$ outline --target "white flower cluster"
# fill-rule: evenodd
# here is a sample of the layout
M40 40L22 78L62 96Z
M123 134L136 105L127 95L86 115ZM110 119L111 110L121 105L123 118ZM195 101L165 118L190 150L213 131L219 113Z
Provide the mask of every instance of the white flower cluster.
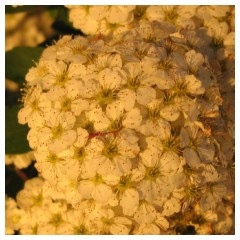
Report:
M113 37L105 39L102 35L89 37L75 36L64 36L53 45L45 49L36 67L31 68L26 76L26 92L23 98L24 106L20 111L18 117L21 124L28 124L30 128L28 135L29 144L34 150L36 161L35 166L42 177L26 181L25 188L17 194L17 206L12 199L7 199L7 231L18 230L22 234L174 234L179 223L194 225L198 234L223 233L222 226L228 226L228 230L233 226L231 204L234 198L234 187L230 177L233 165L234 142L221 111L223 100L219 90L219 70L212 63L213 55L221 56L220 51L224 53L224 62L220 56L221 65L226 65L227 61L234 52L234 41L226 44L223 40L230 34L235 35L230 21L225 20L231 12L228 6L225 11L220 7L149 6L143 9L142 18ZM126 22L133 18L134 7L83 7L77 6L71 9L70 17L81 12L77 26L90 31L85 33L93 34L99 27L100 20L113 24ZM221 24L227 22L228 30L224 36L218 27L217 21ZM201 19L200 11L207 11L209 16ZM222 134L230 141L225 147L222 138ZM198 224L200 218L207 222L206 226ZM192 213L192 219L187 216L188 211Z
M111 34L111 33L115 34L119 31L127 29L127 25L131 23L134 19L134 11L136 7L135 5L128 6L120 5L122 6L99 6L101 5L92 6L84 5L86 6L69 5L65 5L69 10L69 18L70 22L72 22L74 27L81 30L83 33L92 35L101 33L105 35Z
M29 152L21 154L6 154L5 157L5 164L7 165L11 165L11 164L15 165L18 169L26 168L35 160L34 156L33 151L29 151Z
M36 15L32 14L29 14L25 12L19 12L17 13L5 14L5 37L6 35L5 42L5 51L11 50L15 47L20 46L35 46L45 41L47 37L52 36L54 31L51 29L51 25L53 22L53 20L48 13L41 12ZM19 4L15 7L20 6Z

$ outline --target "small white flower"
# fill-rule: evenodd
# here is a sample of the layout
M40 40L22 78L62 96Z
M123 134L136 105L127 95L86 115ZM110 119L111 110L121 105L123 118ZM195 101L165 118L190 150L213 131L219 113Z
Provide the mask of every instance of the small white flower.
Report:
M38 147L43 145L48 146L51 151L55 152L59 152L64 150L68 147L75 141L76 137L76 132L72 129L74 125L76 120L74 115L70 112L56 112L53 111L45 115L46 123L47 124L43 127L37 130ZM28 137L31 143L31 141L32 135L31 137L30 133ZM31 130L34 131L34 129Z
M86 160L87 158L91 158L91 154L89 153L89 149L87 145L88 138L89 134L88 133L85 129L81 128L77 128L77 138L75 142L68 148L60 153L59 154L59 155L62 159L62 161L58 163L61 165L62 171L63 173L72 179L76 178L77 179L80 175L82 171L82 166Z
M140 224L149 224L153 222L155 220L157 212L153 205L152 205L146 201L143 200L140 204L138 208L138 209L134 215L134 220L138 222Z
M45 92L44 94L40 85L37 85L29 90L24 98L24 107L19 111L18 116L18 121L20 124L24 124L28 123L29 127L42 126L44 125L44 112L46 112L50 111L51 107L51 102L47 97Z
M94 178L87 180L82 180L80 181L78 186L78 190L83 197L84 198L89 199L93 198L96 202L101 203L107 203L110 199L111 198L113 193L111 187L105 184L102 177L101 176L97 174Z
M219 182L209 182L206 186L205 190L202 196L201 197L200 204L203 211L206 211L210 209L213 210L217 207L217 205L222 199L226 194L227 190L226 186L223 183Z
M64 196L67 202L69 203L74 207L78 205L81 201L82 200L82 196L78 191L78 182L79 184L78 177L77 179L74 175L70 177L62 177L57 183L56 188L57 188L59 192L63 192L64 194Z
M135 228L133 233L136 235L158 235L160 234L160 230L156 224L152 223L142 223L140 224Z
M5 155L5 164L7 165L14 164L18 169L27 168L35 159L33 151L31 151L21 154L9 154Z
M5 220L6 224L5 228L6 234L14 234L14 231L20 229L22 225L22 216L26 215L25 214L25 212L23 209L19 209L14 199L11 198L6 196L5 202L6 206L6 211Z
M163 137L170 132L171 127L168 121L164 120L170 118L175 120L175 114L174 112L173 117L173 119L170 112L169 117L166 111L166 108L162 107L162 102L157 99L153 99L147 106L147 117L145 121L140 127L139 130L142 133L147 136L152 135L159 136L159 135ZM177 111L177 115L179 114Z
M110 209L104 209L100 212L101 216L101 219L100 219L102 227L102 234L116 234L125 235L129 233L131 225L132 225L132 221L125 217L121 217L119 216L115 217L114 211L113 211Z
M71 88L75 91L79 89L75 89L71 86L73 86L73 84L77 84L74 81L82 79L85 74L85 66L80 63L74 64L76 63L67 64L63 61L52 61L48 63L47 68L48 66L48 71L43 78L42 85L44 90L48 89L49 91L52 86L59 86L64 87L70 85L69 88Z
M52 182L56 182L57 180L63 176L63 174L61 170L61 164L59 164L59 163L64 160L57 155L57 154L50 151L45 148L46 149L42 149L38 148L40 149L33 155L35 155L37 162L36 160L35 166L36 168L43 177L48 180Z
M17 202L19 206L20 207L26 210L29 210L31 207L36 206L42 206L48 202L48 198L44 198L42 191L43 185L43 179L39 178L32 178L34 179L27 180L24 185L24 189L18 192L17 197Z
M97 33L98 26L99 22L90 14L89 13L89 6L77 6L79 7L72 8L69 15L69 20L74 23L73 24L74 27L82 30L84 33L89 34L93 34Z
M147 8L146 13L147 18L152 21L156 20L159 21L166 21L181 27L186 27L189 25L193 27L195 27L195 25L193 21L191 23L190 19L194 16L196 10L196 6L175 6L168 5L164 6L151 6Z
M61 233L61 229L63 228L64 230L64 225L66 224L66 220L67 206L66 202L55 202L57 203L53 203L49 204L45 211L42 208L42 218L39 222L37 230L39 235L44 234L57 234ZM46 210L47 208L47 212Z
M203 162L209 163L213 161L214 153L214 147L212 143L206 138L204 138L202 133L199 129L198 127L193 125L194 126L190 126L181 129L180 138L180 145L183 149L183 155L187 162L189 166L194 167L198 167L202 161Z
M179 157L176 153L172 152L165 152L160 158L160 154L157 152L154 153L151 149L146 149L141 155L141 161L138 170L144 174L144 178L142 180L138 185L138 189L140 192L140 198L145 199L150 202L152 202L159 196L164 192L164 195L168 190L170 193L172 184L171 181L171 176L174 176L180 165ZM140 165L143 163L144 167Z
M130 91L135 92L135 100L140 104L145 105L149 103L152 99L156 98L156 93L155 89L153 89L150 85L155 83L155 79L157 79L157 75L154 75L154 73L144 73L141 68L141 65L138 63L130 63L132 62L128 63L124 66L125 74L125 79L127 86L127 87ZM129 94L125 97L129 98Z
M125 24L132 21L133 16L134 15L130 12L135 9L135 6L111 6L108 10L106 14L106 19L112 24L121 23Z

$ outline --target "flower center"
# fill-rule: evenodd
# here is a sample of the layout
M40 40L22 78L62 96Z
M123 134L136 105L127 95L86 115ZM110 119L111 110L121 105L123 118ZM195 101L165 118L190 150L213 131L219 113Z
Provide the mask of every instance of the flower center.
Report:
M98 174L92 179L96 186L97 185L102 184L103 183L103 179L102 179L101 175Z
M43 77L48 71L47 67L43 66L37 68L37 72L39 76Z
M170 93L165 91L163 100L164 102L164 104L172 104L174 102L175 94L170 94Z
M109 30L110 29L113 31L117 29L120 25L121 24L114 23L116 24L108 23Z
M140 80L137 75L135 78L128 78L127 81L127 87L130 89L134 90L134 91L139 88L139 87L141 84Z
M58 162L62 160L56 155L57 154L51 153L48 155L48 162L53 163L51 164L56 164Z
M114 223L114 219L109 219L104 217L103 216L102 221L104 224L105 225L109 226L113 224Z
M178 137L174 136L171 135L170 137L166 139L162 142L164 147L164 151L166 152L167 151L172 151L178 153L178 149L179 151L178 147L179 141Z
M166 57L164 60L160 61L159 65L159 69L166 70L168 70L172 68L171 59L170 57Z
M127 189L131 187L131 180L130 176L122 176L120 179L120 180L117 186L116 185L117 192L123 192Z
M72 100L69 98L65 98L61 103L61 110L64 111L70 111L71 110L71 106Z
M140 59L141 59L147 55L147 49L143 47L139 48L138 47L135 51L135 55Z
M195 75L196 74L198 70L198 66L193 64L189 65L188 64L188 69L187 70L189 75Z
M36 99L31 103L31 107L33 111L35 110L39 110L39 103L37 99Z
M94 133L95 131L94 127L94 123L91 121L86 121L83 127L85 129L89 132L87 133Z
M193 185L185 188L186 196L187 198L191 199L195 199L200 196L201 189L200 188Z
M212 44L211 44L214 49L217 49L223 47L224 44L223 43L224 39L223 41L223 38L218 37L220 38L213 37Z
M117 144L109 143L108 143L103 150L103 152L102 153L111 160L116 156L118 155L118 149L116 145Z
M179 96L185 95L187 91L187 84L185 82L181 81L176 81L174 86L173 89L175 93Z
M58 213L53 215L52 216L49 222L49 223L56 227L59 227L63 222L63 220L61 214Z
M150 120L155 121L160 118L160 108L158 107L154 108L148 108L148 115L149 119L152 119Z
M80 44L75 44L70 47L70 48L73 55L82 54L83 50L83 46Z
M105 105L106 105L114 101L117 97L117 91L112 89L103 89L100 93L98 97L99 99L100 104Z
M200 140L197 138L193 138L191 139L190 140L189 147L195 149L195 151L198 147L200 143Z
M56 76L56 85L62 86L66 85L65 84L69 79L67 73L67 71L65 71L60 74Z
M60 125L58 125L58 126L52 129L52 133L53 139L59 138L62 134L64 131L63 127Z
M178 17L179 16L176 8L174 7L170 10L168 10L164 12L164 20L172 23L175 23Z
M85 226L83 225L79 225L81 226L75 226L74 229L74 233L77 235L86 235L87 234L87 230Z
M148 167L150 168L146 168L145 178L152 180L153 180L159 177L160 176L160 172L158 168L156 167L150 167L152 168Z
M78 160L79 162L83 162L82 161L86 155L84 147L80 147L82 148L76 148L74 154L74 158Z
M38 231L38 225L37 224L35 225L32 227L31 226L32 233L33 235L37 235Z
M42 194L40 194L34 197L33 198L34 205L39 206L40 206L43 200L43 198Z
M122 128L122 124L121 119L116 119L118 120L111 121L111 123L108 129L111 130L117 130Z

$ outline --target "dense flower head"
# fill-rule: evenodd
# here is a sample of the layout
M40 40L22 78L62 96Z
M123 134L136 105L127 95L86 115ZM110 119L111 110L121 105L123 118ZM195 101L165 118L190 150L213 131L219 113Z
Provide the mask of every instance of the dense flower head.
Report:
M194 45L193 38L200 39L197 27L193 22L195 14L201 10L197 6L192 8L172 6L153 6L143 9L133 6L69 6L73 25L87 34L104 33L100 35L84 37L80 36L64 36L51 46L45 49L36 66L30 69L26 77L26 93L23 99L23 106L18 115L20 124L27 124L30 128L28 135L29 144L34 150L36 161L35 166L44 180L34 180L43 183L43 190L39 189L32 193L27 190L33 186L29 183L17 198L18 205L28 212L30 219L41 212L31 210L34 203L29 200L23 204L22 197L32 195L32 199L42 194L53 200L42 204L50 209L37 230L38 234L164 234L176 230L177 223L176 216L185 213L199 204L204 212L198 213L206 216L206 212L217 215L217 208L227 192L225 184L228 180L223 172L227 170L227 164L223 164L220 147L221 143L216 128L216 122L221 120L220 107L222 103L222 98L218 88L218 81L215 70L209 63L212 56L206 54L205 49L200 49ZM113 38L102 36L106 33L100 30L104 24L123 28ZM209 17L203 22L222 17L225 12L218 12L211 8L208 12ZM209 38L222 37L220 33L212 31L208 26ZM224 224L231 224L223 220L215 226L216 231ZM139 21L134 20L140 11L144 12ZM211 228L217 221L211 221ZM230 32L227 28L224 37Z

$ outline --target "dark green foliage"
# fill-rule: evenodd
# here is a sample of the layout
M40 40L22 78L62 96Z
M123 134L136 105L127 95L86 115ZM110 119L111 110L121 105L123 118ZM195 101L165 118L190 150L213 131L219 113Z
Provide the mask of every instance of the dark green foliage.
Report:
M25 76L29 69L33 66L34 66L34 61L36 61L37 62L44 48L40 47L17 47L12 50L5 53L5 67L6 65L5 73L5 77L14 81L20 84L22 84L25 80Z
M27 125L20 125L18 122L17 115L20 108L19 105L16 105L12 107L6 107L5 114L5 153L8 154L18 154L27 152L31 150L28 143L27 136L29 129Z

